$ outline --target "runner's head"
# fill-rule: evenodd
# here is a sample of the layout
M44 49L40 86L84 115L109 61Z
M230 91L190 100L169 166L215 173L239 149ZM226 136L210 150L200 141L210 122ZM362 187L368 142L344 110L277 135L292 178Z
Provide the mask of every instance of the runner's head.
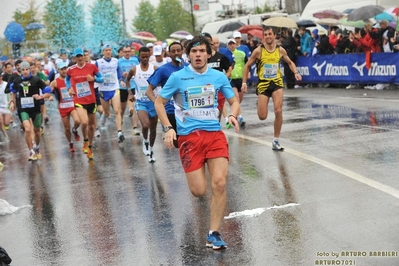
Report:
M22 61L19 66L22 76L26 78L27 76L28 78L31 73L31 70L30 65L27 61Z
M102 53L104 57L104 58L108 59L112 57L112 48L109 44L105 44L102 48Z
M202 36L196 36L191 40L189 41L186 47L186 53L188 57L190 54L191 49L200 45L205 45L206 52L210 57L212 54L212 48L210 43L206 37Z
M74 56L75 54L77 64L80 66L81 66L85 63L86 57L84 56L84 52L82 48L76 48L75 51Z
M182 62L183 49L183 45L179 42L175 41L170 44L168 49L169 51L169 55L173 63L178 64Z
M263 33L264 39L266 43L266 44L270 44L274 43L274 42L276 38L276 33L274 28L272 27L266 26L265 28L264 26Z
M149 61L150 53L151 53L149 48L147 47L141 47L139 50L139 54L140 64L145 65L147 65Z
M59 73L62 78L65 78L66 77L67 69L67 64L64 62L62 61L57 63L57 68Z

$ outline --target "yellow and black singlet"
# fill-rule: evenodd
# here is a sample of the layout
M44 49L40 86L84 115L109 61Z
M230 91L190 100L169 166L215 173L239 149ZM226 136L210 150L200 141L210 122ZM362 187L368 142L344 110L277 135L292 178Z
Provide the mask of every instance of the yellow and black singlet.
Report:
M282 75L280 67L280 50L278 45L276 45L274 51L272 52L267 51L263 44L261 46L261 53L260 58L257 62L257 72L259 81L257 87L257 92L260 94L264 92L269 86L271 81L273 81L277 87L284 87Z

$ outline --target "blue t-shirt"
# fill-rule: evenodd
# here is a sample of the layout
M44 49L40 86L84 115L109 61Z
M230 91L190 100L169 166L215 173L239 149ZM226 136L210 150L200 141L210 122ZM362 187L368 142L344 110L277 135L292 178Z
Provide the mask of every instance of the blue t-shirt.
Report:
M230 64L233 64L234 62L234 56L232 52L227 48L220 48L219 51L220 53L224 54L227 58L229 60Z
M251 52L248 46L244 44L239 45L241 46L236 47L237 50L243 51L246 55L247 58L250 58L251 54Z
M125 72L129 72L130 69L134 66L138 65L139 63L139 61L137 57L135 56L131 57L129 58L131 59L127 59L123 57L118 59L118 67L120 72L118 76L123 77L122 74ZM122 89L126 90L128 88L120 86L120 89ZM123 78L123 79L126 84L126 78Z
M218 118L219 113L218 106L218 94L219 90L227 99L231 99L235 96L229 81L224 73L208 67L207 71L201 74L194 72L190 65L183 69L172 74L160 92L160 96L166 99L174 98L176 110L175 111L178 135L187 135L195 130L216 131L222 130Z
M171 74L184 68L184 66L185 66L189 65L185 62L183 66L176 66L169 62L169 63L166 64L156 69L154 73L148 78L147 82L155 87L159 85L162 87L164 86ZM173 114L175 110L173 100L166 102L165 109L167 113L168 114Z

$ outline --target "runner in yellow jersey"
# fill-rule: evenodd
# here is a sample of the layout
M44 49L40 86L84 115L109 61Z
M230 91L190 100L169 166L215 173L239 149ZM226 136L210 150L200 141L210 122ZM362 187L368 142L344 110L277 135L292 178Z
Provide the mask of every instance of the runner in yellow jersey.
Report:
M247 85L246 83L250 66L256 62L257 64L257 72L259 80L256 90L256 94L258 95L258 116L260 120L266 120L268 113L268 105L270 97L273 99L275 117L274 126L274 138L272 144L272 149L278 151L282 151L285 149L280 145L279 141L283 120L282 112L283 98L283 87L284 87L281 69L280 68L280 59L283 59L294 73L297 80L302 80L301 76L298 72L294 62L290 60L285 49L276 44L276 33L274 28L266 27L263 32L264 40L263 44L257 47L254 51L244 67L242 85L242 91L247 93Z

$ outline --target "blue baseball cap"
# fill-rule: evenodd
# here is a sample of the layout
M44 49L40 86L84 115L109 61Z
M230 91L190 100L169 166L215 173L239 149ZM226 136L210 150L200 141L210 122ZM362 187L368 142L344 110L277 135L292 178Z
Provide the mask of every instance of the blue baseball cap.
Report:
M111 48L112 51L112 49L111 45L107 44L104 44L102 47L102 51L106 49L107 48Z
M66 62L62 61L61 61L57 63L57 68L60 69L61 69L68 66Z
M84 54L84 52L82 48L76 48L74 54L76 55L74 56L81 55L83 56Z

